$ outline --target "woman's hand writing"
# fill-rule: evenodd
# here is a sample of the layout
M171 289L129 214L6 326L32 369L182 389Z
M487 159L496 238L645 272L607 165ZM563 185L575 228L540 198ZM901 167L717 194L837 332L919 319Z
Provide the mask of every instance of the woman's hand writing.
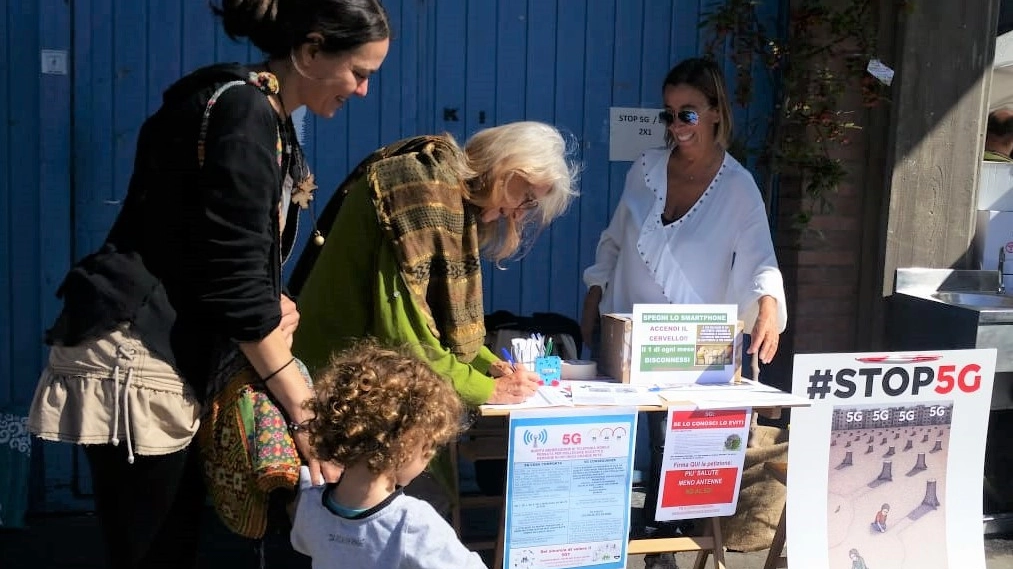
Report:
M759 307L758 315L751 334L751 341L747 354L758 353L760 361L765 364L769 364L777 352L779 341L779 329L777 321L777 301L773 296L765 295L758 300Z
M502 360L498 360L491 363L489 367L488 373L491 377L496 378L512 373L513 369L510 363Z
M520 403L526 400L536 392L541 384L540 378L536 372L524 369L522 365L518 364L508 373L496 378L494 390L487 403L500 404Z

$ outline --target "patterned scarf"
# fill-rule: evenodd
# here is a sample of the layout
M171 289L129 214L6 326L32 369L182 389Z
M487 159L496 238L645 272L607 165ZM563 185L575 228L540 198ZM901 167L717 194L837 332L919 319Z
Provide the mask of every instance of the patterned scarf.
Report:
M463 181L442 162L462 152L449 138L438 136L422 136L399 141L375 153L377 159L368 165L366 174L381 228L394 247L402 276L417 304L426 312L429 329L460 361L471 362L485 340L479 244L476 212L464 199Z

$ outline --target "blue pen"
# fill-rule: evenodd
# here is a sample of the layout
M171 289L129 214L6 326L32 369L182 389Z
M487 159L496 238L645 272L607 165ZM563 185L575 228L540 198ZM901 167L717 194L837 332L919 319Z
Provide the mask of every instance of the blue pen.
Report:
M512 356L509 351L506 347L501 347L501 351L504 356L505 361L506 361L510 364L511 368L515 368L515 362Z

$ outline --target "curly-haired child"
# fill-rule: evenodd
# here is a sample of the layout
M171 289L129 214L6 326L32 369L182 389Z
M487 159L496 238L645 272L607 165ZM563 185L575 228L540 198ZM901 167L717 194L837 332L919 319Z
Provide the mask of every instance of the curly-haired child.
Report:
M463 409L455 390L425 363L407 351L382 347L371 341L363 341L337 356L315 378L316 399L306 403L316 415L306 426L317 458L346 466L338 483L313 487L307 477L302 480L291 536L293 548L311 557L314 568L450 568L459 569L486 568L477 553L471 552L462 544L451 527L430 504L402 493L402 488L422 472L436 451L459 433Z

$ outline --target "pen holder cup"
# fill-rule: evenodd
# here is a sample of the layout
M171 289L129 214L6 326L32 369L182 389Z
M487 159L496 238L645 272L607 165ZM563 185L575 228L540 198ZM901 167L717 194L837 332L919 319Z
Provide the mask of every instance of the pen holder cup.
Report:
M562 359L558 356L543 356L535 359L533 368L539 375L544 385L558 385L562 374Z

